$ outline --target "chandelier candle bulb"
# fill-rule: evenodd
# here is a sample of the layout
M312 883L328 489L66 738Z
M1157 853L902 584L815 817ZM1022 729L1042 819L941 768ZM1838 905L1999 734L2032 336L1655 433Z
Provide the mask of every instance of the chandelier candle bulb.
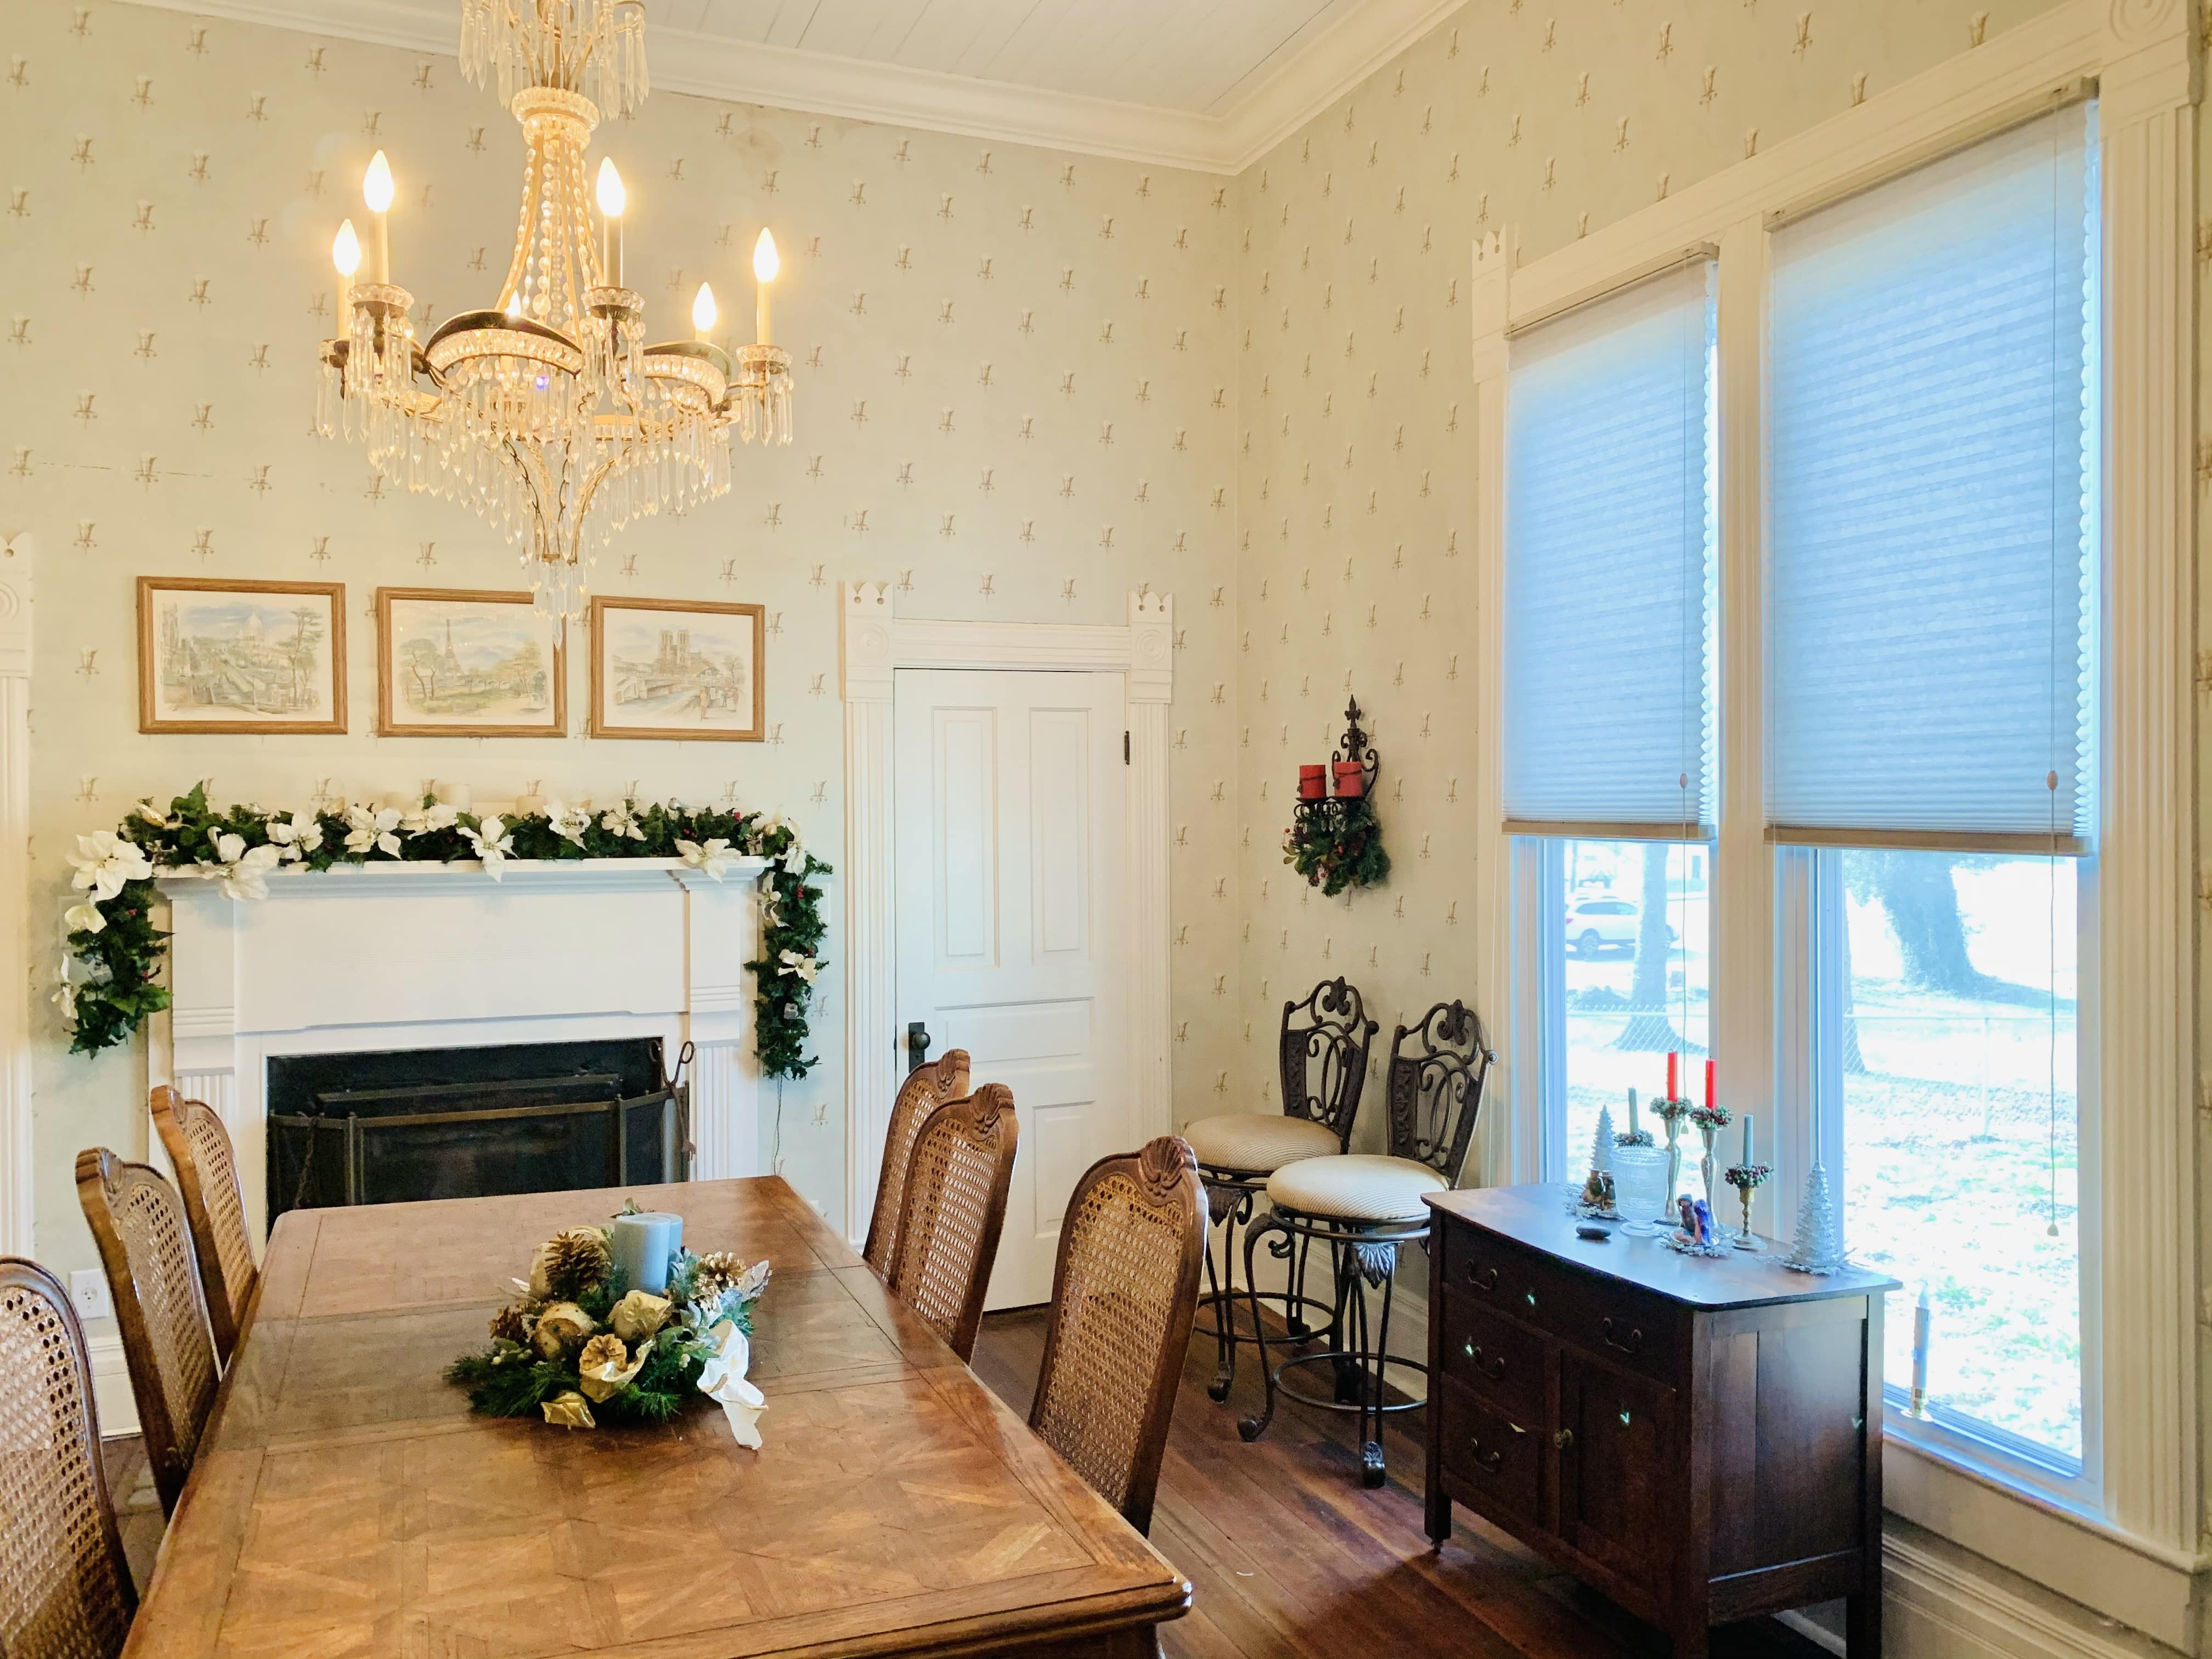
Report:
M753 254L753 268L757 281L757 343L763 345L773 343L770 323L770 288L780 270L780 257L770 231L764 227L757 240Z
M691 313L696 341L703 344L712 343L711 335L718 315L716 304L709 284L702 283L697 290Z
M332 262L339 276L335 325L338 338L345 338L350 332L349 304L352 277L360 266L361 246L349 218L342 222L332 243Z
M394 185L386 153L380 149L374 153L366 172L363 183L363 201L374 216L377 243L376 279L380 284L391 282L388 237L388 213L394 194Z
M603 157L596 184L597 202L603 217L602 270L605 282L611 287L620 288L623 281L623 217L626 204L626 191L611 157Z

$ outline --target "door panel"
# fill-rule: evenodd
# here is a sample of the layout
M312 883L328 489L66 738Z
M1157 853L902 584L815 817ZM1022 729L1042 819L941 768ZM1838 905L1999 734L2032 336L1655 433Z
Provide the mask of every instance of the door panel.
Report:
M1018 1160L988 1306L1027 1306L1048 1298L1060 1223L1074 1182L1096 1158L1133 1145L1122 994L1126 876L1121 675L901 670L894 678L895 918L898 957L898 1029L921 1019L933 1035L933 1054L957 1047L969 1050L974 1083L1004 1082L1012 1091L1020 1127Z
M1565 1350L1559 1358L1559 1419L1571 1436L1559 1461L1559 1533L1567 1543L1636 1582L1656 1589L1663 1583L1680 1520L1668 1455L1675 1397L1672 1389Z

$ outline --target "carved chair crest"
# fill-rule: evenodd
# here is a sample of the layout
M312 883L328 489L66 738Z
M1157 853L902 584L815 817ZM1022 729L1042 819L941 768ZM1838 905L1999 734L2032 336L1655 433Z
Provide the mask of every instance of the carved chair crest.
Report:
M1386 1084L1390 1155L1421 1163L1455 1186L1470 1146L1490 1068L1495 1060L1480 1018L1459 1000L1436 1004L1413 1029L1400 1025L1394 1034Z
M1279 1042L1279 1061L1285 1113L1317 1121L1336 1133L1340 1145L1348 1145L1364 1082L1370 1050L1378 1023L1365 1017L1361 993L1342 976L1319 983L1304 1000L1285 1003Z

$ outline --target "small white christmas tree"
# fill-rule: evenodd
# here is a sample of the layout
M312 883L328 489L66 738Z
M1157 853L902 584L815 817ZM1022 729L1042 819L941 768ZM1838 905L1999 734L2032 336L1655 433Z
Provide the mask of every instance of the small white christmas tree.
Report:
M1791 1252L1781 1261L1784 1267L1804 1273L1824 1275L1836 1272L1846 1263L1839 1223L1824 1165L1816 1161L1809 1171L1800 1202Z
M1590 1163L1591 1172L1609 1174L1613 1172L1613 1153L1615 1133L1608 1106L1601 1105L1596 1127Z

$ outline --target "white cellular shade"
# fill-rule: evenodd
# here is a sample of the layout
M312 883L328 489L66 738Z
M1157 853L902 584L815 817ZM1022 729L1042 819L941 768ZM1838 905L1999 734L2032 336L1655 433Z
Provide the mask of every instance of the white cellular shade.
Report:
M1516 337L1512 343L1508 408L1504 639L1504 806L1509 827L1622 836L1643 827L1673 835L1710 836L1713 821L1715 529L1711 391L1713 332L1711 263L1701 259Z
M1862 831L1885 841L2082 846L2093 820L2097 334L2093 106L2074 106L1784 228L1772 237L1769 466L1771 510L1768 818L1777 839L1840 840Z

